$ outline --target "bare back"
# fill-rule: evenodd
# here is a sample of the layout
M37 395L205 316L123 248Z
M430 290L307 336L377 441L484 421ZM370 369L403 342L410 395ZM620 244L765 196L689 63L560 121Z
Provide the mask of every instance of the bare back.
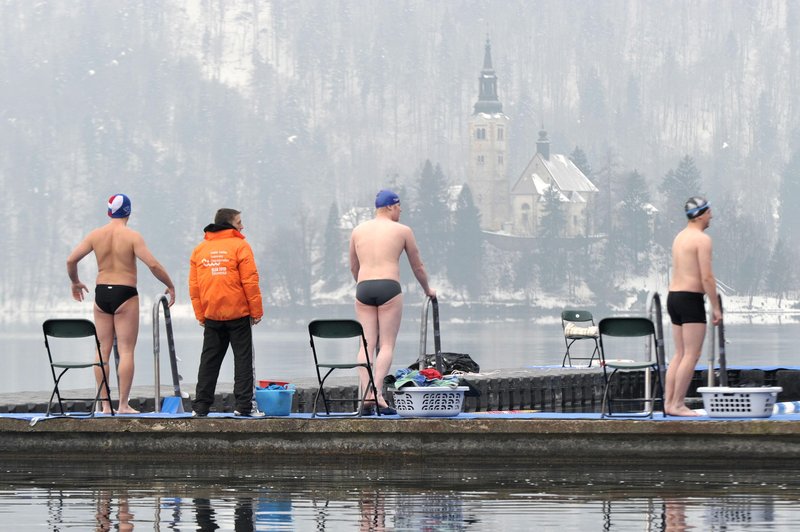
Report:
M672 276L669 288L670 291L683 291L701 293L705 293L703 278L711 275L711 239L700 228L689 226L683 230L675 237L672 248Z
M356 281L379 279L391 279L399 282L400 278L399 269L399 259L409 240L413 241L413 249L409 256L409 261L412 262L412 253L416 254L417 260L419 254L410 228L404 225L385 218L377 218L362 223L354 229L351 238L351 260L355 258L357 265Z
M96 258L98 267L97 284L116 284L136 286L137 282L136 254L135 250L136 242L142 238L137 232L122 224L116 224L110 223L91 232L87 237Z

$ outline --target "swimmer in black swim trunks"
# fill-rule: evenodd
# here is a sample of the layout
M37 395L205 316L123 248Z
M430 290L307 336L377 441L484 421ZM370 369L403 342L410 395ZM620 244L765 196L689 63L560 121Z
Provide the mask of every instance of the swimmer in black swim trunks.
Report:
M137 413L129 404L129 397L134 371L134 353L139 326L139 301L137 289L137 258L145 263L156 278L166 285L170 305L174 304L175 296L174 286L166 271L150 252L140 234L126 226L132 209L130 199L123 194L117 194L108 199L109 223L90 232L72 252L67 260L67 271L72 283L72 295L75 300L82 301L89 288L79 280L77 263L89 253L94 252L98 269L95 298L94 317L103 361L107 363L116 337L120 360L118 369L119 391L118 413ZM111 413L110 398L102 394L103 412ZM95 375L99 385L102 380L102 374L98 368Z
M101 311L107 314L115 314L121 305L133 297L138 296L138 290L134 287L123 285L97 285L95 291L95 302Z
M399 259L404 250L414 274L427 296L436 297L436 293L428 284L428 279L413 233L409 227L398 223L401 211L399 196L388 190L381 190L376 197L375 203L376 211L375 218L360 224L353 230L350 241L350 261L352 274L357 283L355 309L357 318L363 326L369 352L369 359L373 364L373 374L379 393L377 399L368 394L368 399L376 400L381 413L394 413L380 393L384 378L388 373L392 362L394 349L402 317L403 297L399 280ZM365 369L361 374L361 390L367 389L367 377ZM361 361L366 360L367 354L362 351L358 356Z
M672 324L680 326L689 323L707 323L703 293L682 291L669 291L667 299L667 308Z
M686 406L685 397L701 353L706 329L706 321L703 296L707 294L713 310L713 324L718 324L722 318L717 296L715 278L712 271L712 240L704 231L709 227L712 216L709 202L700 197L693 197L686 202L685 210L688 221L687 226L675 237L672 248L672 274L666 306L671 319L675 352L668 366L666 377L664 410L666 414L676 416L697 416L695 412Z
M397 281L389 279L374 279L370 280L362 281L357 284L356 295L357 300L365 305L378 307L387 303L393 298L402 293L401 285Z

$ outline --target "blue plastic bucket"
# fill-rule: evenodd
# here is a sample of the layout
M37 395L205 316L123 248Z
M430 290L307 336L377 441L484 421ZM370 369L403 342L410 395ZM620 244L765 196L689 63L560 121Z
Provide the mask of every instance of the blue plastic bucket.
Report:
M255 393L256 402L259 410L268 416L288 416L291 411L292 399L295 389L281 390L257 389Z

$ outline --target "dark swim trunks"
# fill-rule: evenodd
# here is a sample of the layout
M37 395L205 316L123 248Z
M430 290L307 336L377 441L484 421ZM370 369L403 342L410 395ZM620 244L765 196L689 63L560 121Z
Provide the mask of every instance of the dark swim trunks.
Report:
M688 323L707 323L707 320L704 303L704 294L695 292L677 291L669 291L667 299L667 308L671 321L675 325L682 325Z
M114 314L122 304L133 297L137 296L139 291L134 287L123 285L97 285L95 291L95 304L105 313L110 314Z
M375 306L381 306L402 292L400 283L394 280L384 279L377 279L375 280L368 280L362 281L357 284L356 296L357 300L366 305Z

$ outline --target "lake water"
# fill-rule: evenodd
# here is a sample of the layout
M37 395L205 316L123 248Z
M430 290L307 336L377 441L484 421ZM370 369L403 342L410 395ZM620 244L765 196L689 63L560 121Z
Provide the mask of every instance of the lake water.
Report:
M564 343L559 319L541 320L534 321L515 320L474 322L441 321L442 351L468 353L480 364L483 373L499 369L560 364L564 353ZM756 316L731 316L726 329L728 365L800 365L800 322L796 315ZM0 393L51 390L51 380L40 324L47 316L26 316L22 321L0 321L0 339L5 370L0 373ZM257 378L278 380L315 379L313 360L309 346L306 321L280 321L268 318L254 327ZM188 391L193 391L202 343L202 329L192 318L173 318L176 350L180 359L179 368ZM419 354L421 330L419 313L410 308L406 310L394 360L394 368L405 367L416 360ZM134 386L152 386L154 379L152 323L150 316L143 316L137 348ZM171 384L163 319L161 325L161 384ZM230 355L223 365L219 382L233 382L233 363ZM93 386L93 379L87 373L86 378L66 382L66 388L89 388ZM70 341L63 344L63 349L82 349L75 356L85 357L86 348ZM671 350L670 328L664 321L668 357ZM433 333L428 329L428 353L433 353ZM338 345L342 356L348 356L349 345ZM706 364L706 354L700 363Z
M212 461L184 456L167 462L135 457L106 457L86 463L0 456L0 528L19 530L370 530L617 530L621 531L662 530L800 530L800 469L794 464L691 464L662 464L651 468L624 463L539 463L529 456L524 461L426 460L371 460L356 456L341 459L265 457L256 463L225 457ZM442 322L443 350L470 353L486 372L504 368L560 364L564 349L559 320L535 321ZM767 320L746 318L731 320L727 329L729 363L743 365L799 365L800 325L794 316ZM0 373L0 388L5 392L50 390L51 381L41 334L41 316L0 324L5 372ZM305 322L267 320L254 328L258 377L289 380L315 378ZM185 383L194 383L203 330L190 318L175 319L176 346ZM406 366L419 356L419 314L407 311L398 345L396 367ZM144 319L138 347L135 386L153 384L152 326ZM162 332L162 383L168 383L167 351ZM232 360L226 360L220 380L232 382ZM75 387L92 387L91 378Z
M324 530L328 531L511 530L603 530L626 531L663 530L678 532L693 530L797 530L800 525L800 472L790 466L731 467L725 464L650 467L588 462L572 464L454 461L407 462L351 458L331 460L266 459L262 462L227 463L223 456L215 462L94 461L90 462L0 461L0 523L4 529L27 530Z

